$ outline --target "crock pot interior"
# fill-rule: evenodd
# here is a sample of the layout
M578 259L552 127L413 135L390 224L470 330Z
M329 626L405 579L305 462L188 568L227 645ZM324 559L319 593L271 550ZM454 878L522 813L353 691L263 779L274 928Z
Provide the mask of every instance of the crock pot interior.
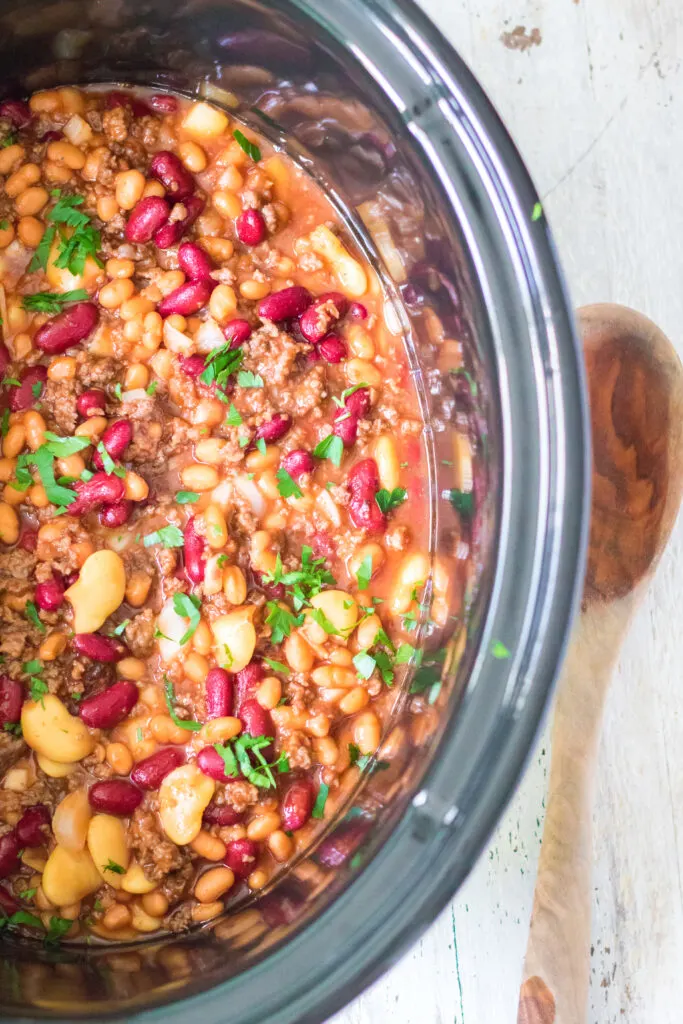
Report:
M374 772L365 780L364 816L349 812L336 828L354 854L332 869L312 854L272 890L202 930L128 947L45 948L4 937L0 981L4 1015L65 1019L125 1017L171 1001L157 1015L202 1014L204 1020L316 1020L352 994L352 987L376 973L391 948L415 935L466 874L510 792L538 722L562 647L580 569L585 513L585 411L581 394L581 372L562 289L545 229L529 221L536 197L513 148L469 75L452 55L452 80L440 60L449 51L410 5L336 0L327 12L307 2L78 0L1 1L0 44L4 95L21 95L54 85L111 82L147 85L223 102L231 92L240 104L232 112L277 141L322 181L339 203L360 243L373 246L357 207L374 203L386 219L404 266L381 265L395 316L401 320L425 417L432 546L436 552L450 523L447 491L460 483L442 460L450 449L452 429L465 423L477 446L476 516L466 540L476 549L481 574L468 611L467 645L444 684L423 737L411 730L398 771ZM478 394L451 379L440 394L428 324L431 309L449 336L462 342ZM502 663L487 657L492 638L503 639L513 656ZM564 498L573 479L575 508ZM178 1011L176 1001L191 996L196 1000Z

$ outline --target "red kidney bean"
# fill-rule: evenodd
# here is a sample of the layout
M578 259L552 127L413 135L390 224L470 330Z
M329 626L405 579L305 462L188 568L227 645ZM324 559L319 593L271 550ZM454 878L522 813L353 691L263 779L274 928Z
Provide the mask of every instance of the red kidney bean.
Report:
M32 115L29 106L25 101L16 99L10 99L0 102L0 116L9 119L15 128L24 128L32 119Z
M344 412L340 412L335 419L332 429L332 433L336 436L340 437L345 448L351 447L355 442L357 438L358 428L358 419L352 415L348 416Z
M262 319L279 322L297 317L307 309L313 301L313 297L307 289L301 286L291 286L280 291L272 293L261 300L258 307L258 314Z
M22 549L32 552L36 550L37 544L38 530L23 528L18 543Z
M0 725L13 724L19 722L21 715L21 710L24 698L24 691L22 685L17 681L12 679L6 675L0 675Z
M107 427L102 436L101 441L109 455L116 461L120 460L132 439L133 431L131 423L127 420L118 420ZM100 453L96 450L93 455L93 462L97 469L104 470L104 463Z
M377 533L382 532L386 529L387 523L386 515L382 512L374 498L368 500L352 497L348 507L350 519L358 529L363 529L370 533Z
M82 721L90 728L106 729L111 728L124 720L138 701L138 689L134 682L124 680L115 683L107 689L82 701L79 706L78 713Z
M137 97L129 93L114 90L108 94L106 102L107 107L111 109L118 107L129 107L135 117L142 117L150 114L150 109L147 104Z
M203 823L210 825L218 825L222 827L230 826L240 823L243 819L243 814L236 811L230 804L220 804L211 803L206 808L203 815ZM229 792L229 783L227 789Z
M318 351L325 361L331 364L337 364L347 357L347 352L346 345L337 334L331 333L318 345Z
M78 495L75 501L68 506L70 515L78 516L94 510L104 505L114 504L123 499L125 489L123 481L117 476L107 474L103 472L97 472L89 481L78 481L73 485Z
M89 802L95 811L121 816L128 816L135 810L142 800L143 795L141 791L128 781L121 779L100 781L91 786L88 792Z
M178 264L181 271L191 280L200 280L210 277L213 267L207 253L198 245L193 242L185 242L178 248Z
M9 393L9 405L12 412L23 411L32 407L38 401L42 394L43 388L47 380L47 367L40 365L25 368L20 377L20 385L11 387ZM37 395L33 393L34 386L41 384Z
M143 244L151 241L154 233L166 223L170 214L170 206L166 200L158 196L149 196L140 200L131 211L125 229L125 236L128 241L137 244Z
M15 830L13 830L0 837L0 878L4 878L11 874L19 865L19 860L18 856L21 846Z
M236 878L245 880L254 868L258 855L258 846L255 841L244 838L228 842L224 862L233 872Z
M206 719L209 720L232 715L233 707L233 676L225 670L220 668L212 668L206 677L205 686Z
M323 841L318 848L315 855L316 860L322 865L329 868L338 868L351 858L363 841L372 823L368 821L358 818L348 823L343 824L330 836Z
M40 137L40 142L46 143L54 141L60 141L63 137L63 133L58 130L50 130L43 133Z
M148 102L151 109L157 113L167 114L176 112L178 108L178 102L175 96L167 94L154 94L148 98Z
M198 752L197 757L197 765L204 774L217 781L227 782L236 780L238 776L228 776L225 772L225 763L216 749L212 746L207 746Z
M193 176L184 166L177 155L169 151L160 151L153 156L150 165L150 174L161 182L171 198L179 202L190 195L194 190L195 184Z
M185 573L191 582L197 584L203 581L205 573L206 563L204 554L206 543L202 535L196 531L194 516L187 521L184 532L184 551Z
M237 708L241 707L242 703L250 697L251 697L256 686L265 676L265 670L263 664L259 659L255 659L236 674L236 698L236 704Z
M250 698L243 702L239 710L238 714L243 726L243 730L253 737L262 736L274 736L274 729L272 719L270 713L265 709L254 699ZM263 752L266 757L268 756L267 750L264 748Z
M35 847L40 846L45 842L46 835L40 827L50 823L51 817L48 807L43 804L35 804L25 810L21 818L15 827L16 836L21 846Z
M347 298L343 294L336 292L329 292L320 295L298 319L298 325L304 339L313 344L320 343L344 315L349 305Z
M344 402L345 408L350 412L352 417L361 418L365 416L369 411L371 406L370 393L369 388L360 388L347 396Z
M130 778L139 787L146 790L154 790L158 789L162 781L171 771L185 763L185 753L177 747L162 749L138 762L132 770Z
M111 529L117 528L125 524L129 519L133 510L133 501L124 499L115 503L103 506L99 514L99 521L102 526Z
M10 354L4 342L0 341L0 374L3 379L5 375L10 362Z
M349 307L348 312L348 316L352 319L360 321L366 320L368 316L367 308L361 302L352 302Z
M285 598L286 594L284 583L272 583L266 582L265 578L266 574L257 570L252 567L252 573L254 577L255 583L266 595L271 600L281 600Z
M178 219L174 219L163 225L154 233L153 242L158 248L165 249L177 244L184 233L195 221L205 206L204 200L196 196L191 196L183 200L182 205L185 211ZM175 204L170 214L175 218L179 204Z
M291 416L283 413L275 413L271 419L261 424L257 429L254 436L254 441L262 439L269 443L277 441L287 433L291 426Z
M97 306L88 300L71 305L41 326L34 336L34 343L37 348L50 355L60 354L87 338L97 324L99 317L99 312Z
M227 340L231 342L231 349L236 348L245 343L250 337L252 333L252 328L248 321L240 318L237 318L230 321L221 328L224 336Z
M185 374L193 378L198 377L206 368L206 364L205 357L197 354L186 357L181 357L179 360L180 366Z
M313 472L315 468L315 461L311 453L302 449L295 449L284 456L281 461L281 466L294 480L298 480L302 475Z
M281 809L282 827L287 831L295 831L303 827L311 816L314 803L314 793L312 781L308 778L300 778L291 783L281 803Z
M264 241L267 235L267 226L262 214L257 209L247 209L237 217L235 224L236 233L240 241L244 244L250 246L255 246Z
M173 314L178 314L184 316L189 316L199 311L208 301L217 282L210 279L203 279L186 282L163 298L158 306L158 311L162 317L167 317Z
M79 415L85 419L89 418L95 415L103 415L105 411L107 398L105 392L99 389L88 389L80 394L76 401L76 405Z
M60 607L64 600L64 586L60 579L53 577L52 579L37 584L35 591L35 601L39 609L46 611L55 611Z
M118 637L109 637L96 633L82 633L73 635L72 645L77 653L86 657L93 661L104 663L112 663L120 661L129 654L127 647Z
M5 914L9 916L20 909L20 904L14 897L5 887L0 885L0 908Z
M366 500L371 500L379 489L379 478L377 466L375 460L371 458L367 458L356 463L349 472L346 481L348 488L354 496Z

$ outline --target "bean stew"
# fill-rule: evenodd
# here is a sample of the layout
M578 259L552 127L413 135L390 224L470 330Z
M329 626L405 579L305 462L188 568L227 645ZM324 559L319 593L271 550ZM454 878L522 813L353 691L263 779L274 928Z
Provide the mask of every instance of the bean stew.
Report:
M162 930L180 931L219 916L239 894L260 891L311 843L373 759L407 673L421 663L416 627L428 596L431 621L441 630L462 603L459 579L429 553L429 517L421 419L400 328L385 312L386 296L376 271L354 245L320 187L286 156L218 107L162 93L131 92L117 87L86 90L64 87L0 104L0 398L2 442L0 520L0 909L11 926L35 936L132 940Z

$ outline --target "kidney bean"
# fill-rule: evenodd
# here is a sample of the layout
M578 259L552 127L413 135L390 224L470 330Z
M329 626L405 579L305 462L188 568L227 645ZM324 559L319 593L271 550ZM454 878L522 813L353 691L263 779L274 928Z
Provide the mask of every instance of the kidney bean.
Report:
M279 322L297 317L307 309L313 301L313 297L307 289L301 286L291 286L280 291L272 293L261 300L258 307L258 314L262 319Z
M314 793L312 781L307 778L300 778L291 783L281 803L281 809L282 827L287 831L295 831L303 827L311 816L314 803Z
M154 790L158 789L162 781L171 771L185 763L185 753L177 747L162 749L138 762L131 772L130 778L139 787L146 790Z
M349 472L346 481L348 488L354 496L366 500L373 498L379 489L379 478L377 466L375 460L371 458L367 458L356 463Z
M151 109L157 113L167 114L176 112L178 108L178 102L176 97L166 94L154 94L148 98L148 102Z
M243 730L253 737L262 736L274 736L274 729L271 714L254 699L250 698L243 702L239 710L238 714L243 726ZM264 748L262 753L268 758L271 748Z
M18 542L19 547L27 551L32 552L36 550L37 544L38 530L23 528Z
M197 354L186 357L181 357L179 360L180 366L185 374L193 378L198 377L206 368L206 362L204 356Z
M284 456L281 461L281 466L294 480L298 480L302 475L313 472L315 468L315 461L311 453L302 449L295 449Z
M161 182L171 198L179 202L190 195L194 191L195 183L192 174L185 168L177 155L169 151L160 151L154 155L150 164L150 174Z
M113 460L119 461L122 457L133 436L132 424L127 420L122 419L110 424L103 433L101 440L104 447ZM93 462L97 469L104 470L104 464L100 452L95 451L93 455Z
M114 503L103 506L99 514L99 521L101 525L107 528L112 529L122 526L129 520L133 510L133 501L126 499Z
M348 312L348 316L352 319L359 321L367 320L368 314L367 308L361 302L352 302L349 307Z
M35 601L39 609L46 611L55 611L60 607L64 600L64 586L60 579L53 577L52 579L37 584L35 591Z
M349 305L347 298L343 294L336 292L328 292L318 297L313 303L298 319L298 325L301 333L305 340L313 344L320 343L344 315Z
M217 825L224 827L239 824L243 819L243 814L236 811L230 804L220 804L211 803L206 808L203 815L203 823L210 825ZM229 785L225 788L229 791Z
M347 357L347 352L346 345L337 334L331 333L318 345L318 351L325 361L331 364L337 364Z
M192 242L185 242L178 248L178 264L181 271L191 280L201 280L209 277L213 269L211 262L206 252L198 245Z
M370 533L377 533L382 532L386 529L387 523L386 515L382 512L374 498L368 500L352 497L348 507L350 519L358 529L363 529Z
M87 338L97 324L99 317L99 312L97 306L88 300L71 305L41 326L34 336L34 343L37 348L50 355L60 354Z
M206 544L203 536L196 531L194 516L188 520L184 530L184 552L185 572L189 580L193 583L201 583L204 579L206 563L204 555Z
M0 116L9 119L15 128L24 128L32 119L32 115L29 106L25 101L17 99L8 99L0 102Z
M21 818L15 827L16 836L21 846L35 847L40 846L45 842L46 835L40 827L51 822L51 816L48 807L43 804L35 804L25 810Z
M19 860L18 856L21 846L15 830L13 830L0 837L0 878L4 878L11 874L19 866Z
M24 698L24 691L22 685L17 681L12 679L7 675L0 675L0 725L13 724L19 722L21 715L21 710Z
M131 783L122 779L113 779L98 782L91 786L88 792L89 802L95 811L121 816L128 816L135 810L140 803L143 796L142 792Z
M210 279L203 279L186 282L161 300L158 306L158 311L162 317L167 317L173 314L178 314L184 316L189 316L199 311L208 301L217 282Z
M360 388L347 396L344 402L345 408L350 412L352 417L363 418L369 411L371 406L370 393L369 388Z
M281 600L285 598L286 594L284 583L272 583L266 582L265 578L266 574L257 570L252 567L252 572L256 586L271 600Z
M63 133L58 130L49 130L41 134L40 141L44 143L48 143L54 141L60 141L63 137Z
M230 321L221 328L225 339L231 342L231 349L236 348L245 343L250 337L252 333L252 328L248 321L240 318L237 318Z
M95 415L103 415L105 411L107 398L105 392L99 389L88 389L80 394L76 401L76 405L79 415L85 419L89 418Z
M157 196L147 196L139 201L129 214L125 229L125 236L128 241L137 244L143 244L151 241L154 233L166 223L170 214L170 206L164 198Z
M129 652L125 644L117 637L109 637L96 633L82 633L73 635L72 645L77 653L86 657L93 661L104 663L115 663L128 656Z
M177 244L184 233L195 221L205 206L204 200L196 196L191 196L183 200L182 205L185 211L184 215L172 220L158 228L153 237L153 242L158 248L165 249ZM175 218L178 204L172 208L171 215Z
M23 411L32 407L38 401L42 394L43 388L47 380L47 367L40 365L26 368L21 374L19 386L12 386L9 391L9 407L12 412ZM34 386L40 384L40 390L36 396L33 392Z
M140 99L132 94L121 91L114 90L108 94L106 102L107 107L111 109L118 107L129 107L135 117L141 117L150 115L150 107Z
M226 670L219 668L212 668L207 675L205 683L205 693L206 715L207 720L233 715L233 677Z
M0 909L8 916L9 916L20 909L20 904L10 893L5 887L0 885Z
M0 379L4 377L10 362L10 354L4 342L0 341Z
M255 867L258 854L258 846L255 841L244 838L228 842L224 862L233 872L237 879L246 879Z
M257 209L247 209L237 217L235 224L236 233L240 241L244 244L250 246L255 246L264 241L267 235L267 227L263 216Z
M138 698L138 689L134 682L124 680L115 683L107 689L82 701L79 706L78 713L82 721L90 728L107 729L113 727L125 719L137 702Z
M325 839L318 848L315 855L316 860L323 866L330 868L338 868L351 858L363 841L372 823L359 817L338 827L333 834Z
M197 765L204 774L217 781L227 782L236 780L239 776L228 776L225 772L225 763L216 749L212 746L208 746L199 751L197 755Z
M261 424L257 429L254 436L254 441L262 439L269 443L275 442L285 435L291 426L291 416L283 413L275 413L271 419Z
M237 708L241 707L242 703L251 697L256 686L265 676L265 670L262 662L258 659L254 659L246 666L236 674L236 698L236 704Z
M107 474L103 472L97 472L89 481L78 481L73 485L78 495L75 501L68 506L70 515L78 516L94 510L104 505L114 504L123 499L125 490L123 481L117 476Z
M355 442L357 438L358 428L358 419L352 415L348 416L344 413L340 412L333 423L332 432L334 435L340 437L345 448L351 447Z

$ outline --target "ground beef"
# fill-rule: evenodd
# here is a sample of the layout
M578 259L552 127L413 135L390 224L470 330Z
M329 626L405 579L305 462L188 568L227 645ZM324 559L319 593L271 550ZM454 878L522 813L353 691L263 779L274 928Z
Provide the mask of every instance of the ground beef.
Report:
M163 920L163 924L165 928L172 932L178 932L186 930L190 927L192 920L191 914L192 908L190 902L185 902L171 911Z
M116 107L110 110L105 111L102 116L102 127L105 134L110 141L121 143L127 139L132 119L132 114L131 109L127 107Z
M164 895L168 898L170 903L174 903L190 894L195 873L192 862L188 860L177 870L168 875L164 880L160 888Z
M289 734L284 730L280 730L280 742L281 750L287 755L291 769L307 769L311 767L312 761L311 750L312 742L310 737L301 731L293 731Z
M242 813L258 802L258 789L253 785L245 781L237 781L224 785L222 792L217 791L213 801L219 805L226 804L230 805L236 812Z
M159 421L146 419L135 420L133 438L126 452L126 459L137 464L148 464L153 465L162 455L162 448L163 426Z
M154 647L155 614L152 608L145 608L132 619L125 630L125 640L134 656L140 658L150 656Z
M147 878L159 882L166 876L181 869L188 859L188 854L184 848L177 846L165 837L159 824L156 813L156 796L149 795L133 813L128 830L129 846Z
M74 380L58 382L48 380L42 396L41 401L50 414L60 432L65 435L72 435L78 422L78 416L76 402L79 391L77 384Z
M288 381L292 374L297 357L301 351L309 348L298 343L288 334L279 330L273 323L267 323L252 333L249 341L247 358L245 360L245 367L261 375L269 387L281 385Z
M79 364L77 373L82 383L88 387L101 387L117 380L120 372L118 363L111 357L95 360L89 355L86 360Z

